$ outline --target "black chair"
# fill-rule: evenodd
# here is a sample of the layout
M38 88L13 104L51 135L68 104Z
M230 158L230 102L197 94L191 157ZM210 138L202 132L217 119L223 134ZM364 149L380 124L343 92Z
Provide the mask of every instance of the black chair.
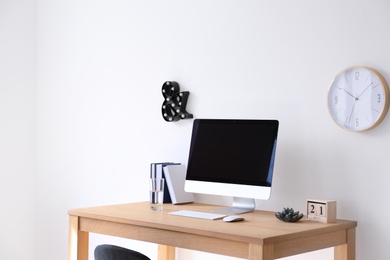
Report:
M151 260L151 259L144 255L136 251L135 251L117 246L111 245L100 245L95 248L94 254L95 260Z

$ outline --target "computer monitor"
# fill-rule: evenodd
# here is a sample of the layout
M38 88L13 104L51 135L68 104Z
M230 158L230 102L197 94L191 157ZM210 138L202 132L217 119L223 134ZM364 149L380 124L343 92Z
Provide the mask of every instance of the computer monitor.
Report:
M185 191L197 193L227 196L233 197L233 207L225 208L221 211L231 214L238 214L253 211L255 208L255 199L261 199L266 200L270 198L279 122L275 120L221 119L194 119L185 184Z

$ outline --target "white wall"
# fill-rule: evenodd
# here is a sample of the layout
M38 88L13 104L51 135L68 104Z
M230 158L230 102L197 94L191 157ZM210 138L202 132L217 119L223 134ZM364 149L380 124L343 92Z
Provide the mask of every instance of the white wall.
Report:
M0 207L0 259L34 259L35 249L35 182L36 178L35 151L35 93L36 89L35 52L35 42L36 38L35 25L35 2L28 0L18 0L12 1L0 0Z
M241 1L235 0L196 1L72 0L63 1L37 0L37 79L37 239L36 243L37 259L67 259L67 210L71 208L147 200L147 179L150 162L170 160L186 163L192 120L173 123L163 121L160 114L162 99L160 88L165 80L177 80L183 89L191 92L187 110L199 118L275 118L281 121L273 193L271 201L258 201L258 208L277 210L287 206L304 211L306 198L336 199L338 203L338 218L357 219L359 224L357 235L357 259L386 259L390 211L386 206L388 175L389 118L371 132L351 133L338 128L327 113L326 96L332 77L346 66L361 65L375 67L390 83L390 52L389 17L390 2L383 0L314 1L310 0ZM142 251L155 259L155 245L120 240L117 244L124 244ZM219 256L180 250L178 259L228 259ZM331 259L332 250L325 250L318 253L294 257L290 259ZM20 125L31 128L30 116L21 116ZM9 108L28 108L29 102L10 103ZM19 147L25 144L14 131L8 130ZM112 241L103 236L91 236L92 243ZM32 172L33 166L27 151L27 171ZM4 114L11 121L16 118L17 111ZM5 155L12 161L20 156L14 152ZM21 197L30 193L24 190ZM17 124L10 129L20 129ZM7 151L14 146L9 143Z

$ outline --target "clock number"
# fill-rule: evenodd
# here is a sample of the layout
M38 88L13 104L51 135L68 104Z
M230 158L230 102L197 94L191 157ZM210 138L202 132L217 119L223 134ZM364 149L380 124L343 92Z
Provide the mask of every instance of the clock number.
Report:
M359 80L360 75L358 71L356 72L355 73L355 80Z
M356 127L359 127L359 118L356 118Z
M335 105L339 104L338 103L338 98L337 94L334 98Z
M377 96L377 103L381 103L381 96L379 93Z

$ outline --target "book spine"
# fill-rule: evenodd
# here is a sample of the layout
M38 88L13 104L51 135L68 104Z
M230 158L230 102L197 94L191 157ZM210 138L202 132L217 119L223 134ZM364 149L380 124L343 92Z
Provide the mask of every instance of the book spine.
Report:
M150 176L152 178L163 178L165 179L163 168L164 167L168 165L180 165L180 163L168 162L162 162L160 163L151 163L151 167ZM164 188L163 203L172 203L172 202L168 187L166 180L165 183Z

